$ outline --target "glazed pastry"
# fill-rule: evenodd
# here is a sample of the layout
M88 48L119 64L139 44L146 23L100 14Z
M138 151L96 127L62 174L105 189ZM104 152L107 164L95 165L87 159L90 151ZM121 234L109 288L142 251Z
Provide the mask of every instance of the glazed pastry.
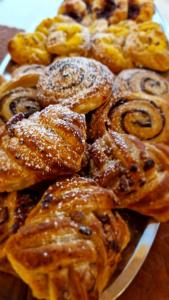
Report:
M7 273L16 274L7 260L6 255L4 250L7 241L10 236L17 232L18 229L23 225L28 214L33 208L36 204L40 198L41 193L36 190L25 190L23 191L0 194L0 271Z
M72 57L70 58L65 58L57 60L51 65L47 68L43 75L41 75L37 86L40 102L44 107L50 104L54 104L58 103L63 106L67 106L79 113L87 113L95 109L105 102L110 96L112 92L112 86L114 78L114 75L109 71L107 67L98 62L94 60L82 57Z
M90 47L90 37L88 29L82 25L77 23L78 22L74 22L70 23L60 23L53 25L49 32L49 35L47 39L47 49L51 54L55 54L59 56L67 56L72 55L76 56L80 55L85 56L87 55Z
M149 95L142 93L127 93L116 99L112 97L111 100L101 107L93 114L90 127L90 137L93 141L98 137L103 135L108 129L121 133L131 134L136 136L143 141L159 143L169 143L169 104L166 100L161 97L157 97Z
M128 17L129 19L133 19L137 21L138 22L143 22L151 20L153 16L155 9L154 5L154 1L152 0L129 0Z
M40 106L37 98L37 94L36 89L30 88L25 88L19 87L14 89L13 89L6 93L1 97L0 98L0 117L6 122L15 115L19 113L22 113L27 117L37 111L40 111Z
M124 93L128 93L126 92L133 93L131 92L138 93L145 93L151 95L157 96L167 99L165 100L169 100L169 83L168 79L165 78L160 75L159 74L152 71L139 69L132 69L130 70L125 70L120 73L116 78L114 82L113 93L116 97L122 97Z
M84 151L86 134L86 125L84 115L80 115L58 105L51 105L40 112L36 112L27 119L23 118L25 114L21 113L13 117L4 127L0 127L0 192L19 190L30 186L43 180L54 179L60 176L65 175L72 174L80 170Z
M61 15L57 15L56 17L52 18L48 18L43 20L37 27L35 31L40 32L47 36L48 36L49 32L51 28L54 24L66 23L67 24L75 21L71 18L67 16Z
M154 22L145 22L138 25L138 30L131 31L126 40L124 50L127 56L131 58L134 63L134 65L139 67L143 67L159 71L169 71L169 48L167 38L160 25Z
M24 226L9 240L6 248L6 252L9 260L17 274L31 287L34 296L39 299L46 299L50 300L59 299L70 299L79 300L98 299L100 294L107 285L121 257L121 253L126 247L130 239L130 235L128 227L122 218L118 214L111 211L113 204L114 197L111 192L96 185L94 181L85 178L75 177L57 182L46 191L38 205L32 211L29 215Z
M126 22L121 22L117 25L113 25L107 28L106 32L101 32L97 33L92 37L91 42L91 56L97 60L108 66L112 72L117 73L124 69L127 69L132 68L133 65L132 58L128 57L124 51L123 52L123 47L125 43L125 41L130 31L135 29L136 24L132 21L124 21Z
M30 65L25 65L18 67L12 72L11 76L15 78L16 76L17 78L22 76L29 75L35 76L37 74L38 76L43 73L45 67L43 65L34 64Z
M169 148L165 146L145 144L135 137L130 135L122 134L116 133L118 132L108 131L103 137L98 139L92 146L90 149L91 162L90 160L90 174L101 186L111 188L117 197L117 208L129 208L153 217L160 221L165 221L169 220L169 190L168 186L169 174ZM164 210L164 214L160 213Z
M9 42L8 46L8 50L11 56L13 61L20 65L27 64L39 64L46 65L50 64L51 60L51 56L48 52L46 48L45 42L46 40L46 36L40 32L37 32L33 33L19 33Z

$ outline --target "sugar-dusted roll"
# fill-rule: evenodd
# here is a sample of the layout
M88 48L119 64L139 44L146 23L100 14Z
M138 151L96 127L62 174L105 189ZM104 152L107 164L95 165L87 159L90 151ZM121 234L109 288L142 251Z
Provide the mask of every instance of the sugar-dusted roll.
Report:
M55 300L53 299L93 300L97 300L104 289L107 285L119 262L123 251L126 247L130 239L130 233L127 225L118 213L112 212L113 205L115 198L112 192L106 189L99 187L93 180L79 177L68 178L57 182L46 191L38 205L32 211L29 215L24 225L8 242L6 249L7 256L15 271L31 288L34 296L38 299Z
M154 96L143 93L124 93L121 97L117 98L113 98L104 105L94 112L91 122L90 127L90 132L89 134L91 139L94 140L98 137L103 135L108 129L121 133L131 134L135 136L144 141L158 143L162 143L169 144L169 102L161 97Z
M169 100L169 80L157 73L149 70L143 69L132 69L130 70L125 70L120 73L116 78L114 82L113 92L116 97L122 97L124 93L128 93L126 92L133 93L131 92L138 93L145 93L150 95L159 96L168 100Z
M67 106L77 112L82 113L87 113L97 108L104 103L105 103L112 93L112 85L114 80L114 76L108 68L99 62L92 59L81 57L72 57L70 58L65 58L56 60L53 64L46 68L45 72L40 77L37 86L40 102L44 107L50 104L55 104L59 103L63 106Z

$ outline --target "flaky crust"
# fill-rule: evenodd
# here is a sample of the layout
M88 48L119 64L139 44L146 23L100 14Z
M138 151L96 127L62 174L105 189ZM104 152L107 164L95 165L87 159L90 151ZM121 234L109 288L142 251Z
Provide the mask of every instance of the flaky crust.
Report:
M123 94L128 92L129 93L144 93L150 95L158 96L167 99L165 100L169 100L169 80L157 73L149 70L143 69L133 69L129 70L125 70L120 73L116 78L114 82L113 89L113 94L117 97L123 97Z
M112 97L105 105L101 107L93 114L90 126L90 130L89 137L93 140L102 135L109 129L122 133L130 134L134 135L143 141L168 144L169 140L169 118L168 114L169 110L169 105L167 100L160 97L153 96L143 93L124 93L120 95L122 96L116 98Z
M0 192L9 191L13 191L27 187L43 180L55 178L61 175L71 174L80 170L83 156L86 134L86 127L84 115L80 115L58 105L50 106L40 112L35 113L25 120L23 113L15 116L8 122L6 127L0 127Z
M12 237L8 243L6 250L7 255L10 262L17 273L32 289L34 296L40 299L47 299L51 300L64 298L65 292L69 299L97 299L109 281L120 259L122 252L128 243L130 238L128 227L119 215L111 212L115 198L111 192L98 186L92 180L78 177L73 178L60 181L48 189L37 206L29 215L24 226L20 229L16 235Z
M112 86L114 78L114 75L110 72L108 68L95 60L82 57L73 57L69 58L57 59L54 63L47 68L43 75L41 75L37 86L39 92L39 96L40 102L42 106L46 106L50 104L54 104L58 103L63 106L67 106L77 112L82 113L87 113L95 109L105 102L110 96L112 92Z
M111 188L117 197L117 207L134 209L135 210L146 215L154 217L159 221L164 221L168 220L169 214L168 203L169 205L169 191L167 183L169 179L169 148L164 145L151 145L142 142L133 136L109 131L101 138L94 143L90 149L90 154L91 158L90 163L90 175L102 186ZM161 213L166 209L166 213Z

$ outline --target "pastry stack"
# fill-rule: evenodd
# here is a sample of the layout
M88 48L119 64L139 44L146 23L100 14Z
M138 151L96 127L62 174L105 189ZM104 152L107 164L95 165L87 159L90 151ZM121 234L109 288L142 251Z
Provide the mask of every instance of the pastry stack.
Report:
M133 211L161 222L169 221L169 82L165 76L154 71L167 71L169 67L169 57L168 44L164 33L158 24L151 21L154 9L152 1L137 0L101 1L65 0L55 18L43 20L34 33L17 35L9 42L9 50L12 58L16 65L9 81L2 82L0 86L0 197L1 201L0 214L0 270L20 277L32 290L33 294L37 299L56 300L72 299L97 300L109 283L132 237L128 222L121 217L124 210Z

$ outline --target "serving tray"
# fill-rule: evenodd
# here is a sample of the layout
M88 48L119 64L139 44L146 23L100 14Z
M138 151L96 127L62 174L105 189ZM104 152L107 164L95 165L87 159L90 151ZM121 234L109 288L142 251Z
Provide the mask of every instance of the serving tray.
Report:
M128 212L124 212L124 218L126 217L131 225L132 233L132 241L127 249L124 254L123 259L116 272L108 288L101 295L99 300L114 300L118 298L126 289L132 281L140 269L144 262L148 254L155 239L160 224L156 223L145 217L141 217L134 213L130 215L130 220L128 220ZM6 274L0 273L0 300L33 300L31 293L26 286L22 281L10 275ZM10 55L6 55L0 66L0 75L4 75L6 79L10 79L11 60ZM157 8L156 13L153 19L160 24L161 24L169 40L169 30L165 22L161 17ZM29 28L28 33L34 30L39 22L39 20ZM62 1L59 0L57 4L59 6Z

